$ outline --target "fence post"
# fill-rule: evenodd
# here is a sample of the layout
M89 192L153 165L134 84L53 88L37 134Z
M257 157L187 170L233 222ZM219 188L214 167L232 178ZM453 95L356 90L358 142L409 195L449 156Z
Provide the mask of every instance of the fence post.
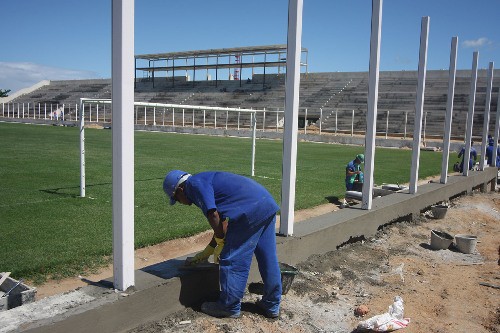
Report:
M229 113L227 109L226 111L226 119L225 128L227 131L228 127L228 115Z
M98 120L99 118L99 103L97 103L96 106L96 122L100 121Z
M206 118L206 112L207 111L203 110L203 128L205 128Z
M320 108L320 112L319 127L319 133L321 136L322 130L322 108Z
M388 137L389 125L389 110L387 110L386 119L386 128L385 139L389 138Z
M215 109L214 114L214 126L215 130L217 127L217 123L216 125L217 119L217 112Z
M338 128L338 110L339 109L335 110L335 134L337 134Z
M172 126L175 127L175 108L172 108Z
M354 122L354 110L352 110L351 126L351 136L353 136Z
M257 124L256 117L256 113L252 113L251 116L253 118L252 121L252 159L251 172L251 176L254 177L255 175L255 161L256 141L256 132Z
M405 111L405 117L404 132L404 139L406 139L407 135L407 127L408 115L408 111Z
M195 125L195 112L193 108L192 110L192 126L194 129Z
M308 109L306 107L304 117L304 134L306 134L307 130L307 113Z
M162 113L162 126L165 126L165 108L164 106Z
M238 111L237 125L237 129L240 130L240 111Z
M144 125L147 125L147 108L145 105L144 110Z
M266 112L264 107L263 110L263 121L262 130L265 131L265 122Z

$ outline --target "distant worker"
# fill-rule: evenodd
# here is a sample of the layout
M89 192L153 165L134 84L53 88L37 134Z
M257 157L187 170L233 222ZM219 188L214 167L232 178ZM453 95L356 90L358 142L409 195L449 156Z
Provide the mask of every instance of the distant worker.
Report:
M346 176L345 181L346 187L346 191L360 191L362 187L364 180L364 175L361 169L361 163L364 163L364 154L357 154L355 159L349 162L346 167Z
M493 162L492 157L493 159L494 140L491 136L490 134L488 137L489 138L488 142L488 146L486 149L487 164L490 166L493 166ZM495 166L498 167L500 167L500 146L497 146L497 151L496 162Z
M163 183L163 189L170 199L171 206L177 202L186 205L194 204L200 208L214 231L214 237L204 250L198 254L187 264L194 265L207 259L213 254L215 262L219 263L220 296L216 302L204 302L201 306L202 311L210 316L237 318L241 315L241 301L244 295L253 255L255 255L264 285L263 297L255 304L263 310L266 317L277 318L279 313L282 289L280 269L277 256L275 231L276 215L279 207L269 192L261 185L255 181L246 177L226 172L210 171L192 175L180 170L172 170L166 176Z
M471 141L470 151L469 166L469 170L473 170L475 163L476 165L477 156L477 152L475 148L473 147L474 141ZM462 148L458 155L458 158L462 158L461 162L458 169L461 174L463 172L463 168L465 156L465 147L462 147Z

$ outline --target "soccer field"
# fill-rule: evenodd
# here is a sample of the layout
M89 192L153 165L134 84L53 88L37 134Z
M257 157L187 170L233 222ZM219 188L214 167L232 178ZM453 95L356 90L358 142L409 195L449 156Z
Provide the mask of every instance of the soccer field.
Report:
M40 281L48 277L64 277L105 264L112 253L112 143L110 130L86 129L86 197L81 199L79 186L80 178L79 129L75 127L43 126L24 124L0 123L0 210L0 223L2 227L0 234L0 271L11 271L14 278L24 278ZM135 248L155 244L170 239L193 235L210 228L199 208L180 205L170 206L162 189L163 177L168 170L179 169L192 173L210 170L222 170L250 176L252 139L135 131ZM299 142L298 148L296 195L295 210L312 207L342 198L345 191L344 178L346 165L355 155L364 151L364 147L304 142ZM256 142L255 180L265 186L280 204L282 140L261 140ZM411 150L377 148L375 156L375 183L408 183L410 178ZM420 178L440 174L441 153L422 151L420 155ZM454 152L450 164L457 160Z

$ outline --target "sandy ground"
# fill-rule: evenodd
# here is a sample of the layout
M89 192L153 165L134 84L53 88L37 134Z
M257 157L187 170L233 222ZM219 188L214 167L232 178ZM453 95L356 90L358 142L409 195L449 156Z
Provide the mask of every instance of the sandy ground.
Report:
M426 333L465 332L500 332L500 289L479 284L484 283L500 287L499 260L500 195L494 192L487 194L478 193L454 200L444 219L434 219L429 211L417 221L397 223L386 227L374 237L320 256L313 256L298 266L299 272L289 292L283 296L281 316L276 320L266 319L253 304L261 296L250 292L245 295L241 319L216 319L199 312L199 305L178 312L159 321L138 327L130 333L172 332L355 332L359 321L387 312L395 296L402 296L404 303L404 317L410 318L410 323L402 332ZM447 232L452 235L469 234L479 237L474 254L462 254L453 245L447 250L431 250L430 245L430 234L433 229ZM357 317L353 311L361 304L368 306L369 312L363 317Z
M434 219L429 211L417 221L388 225L375 236L320 256L313 256L297 266L299 270L290 290L283 298L281 316L276 320L266 319L253 304L261 296L248 290L243 301L241 319L218 319L207 316L199 311L199 305L172 314L159 321L140 326L130 332L135 333L168 332L354 332L360 321L386 312L396 296L401 296L404 301L404 316L410 318L410 324L401 332L427 333L464 332L500 332L500 237L500 196L498 192L477 193L454 200L444 219ZM136 269L172 258L201 250L210 239L211 231L196 236L165 243L135 251ZM430 245L430 234L433 229L452 234L470 234L478 237L475 254L461 254L453 245L447 250L431 250ZM51 281L38 288L38 298L73 290L86 284L80 277L61 281ZM338 209L335 205L328 204L314 209L298 212L295 217L300 221ZM87 280L96 281L112 276L112 268L108 267L97 274L85 276ZM360 305L366 305L370 311L363 317L357 317L353 311Z

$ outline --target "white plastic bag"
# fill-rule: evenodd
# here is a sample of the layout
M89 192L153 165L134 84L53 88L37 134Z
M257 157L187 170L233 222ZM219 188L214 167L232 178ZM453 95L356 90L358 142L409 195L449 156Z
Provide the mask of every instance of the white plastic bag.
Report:
M389 332L397 330L403 328L407 327L410 321L410 318L403 318L404 309L403 300L400 296L395 296L393 304L389 306L388 312L383 314L372 317L364 321L359 322L357 329L372 330L376 332Z

